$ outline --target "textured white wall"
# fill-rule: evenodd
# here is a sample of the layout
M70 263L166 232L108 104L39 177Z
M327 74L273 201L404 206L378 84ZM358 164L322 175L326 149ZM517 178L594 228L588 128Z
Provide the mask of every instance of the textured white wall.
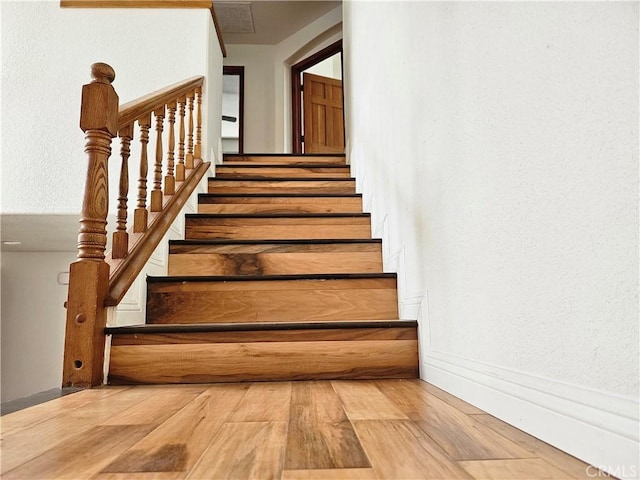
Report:
M2 58L2 189L1 212L7 213L77 213L80 209L86 171L83 136L78 126L82 85L90 80L89 66L96 61L107 62L117 71L114 85L122 103L194 75L207 75L212 55L217 55L207 45L217 46L215 34L211 37L211 18L208 10L102 9L61 9L58 2L1 2ZM216 131L204 131L204 141L211 136L213 145L217 148ZM205 105L203 116L207 117L213 107ZM218 51L219 70L221 76L221 55ZM212 128L217 128L217 138L220 126L218 120Z
M224 65L237 66L245 66L244 77L244 152L250 153L275 152L274 121L274 73L273 66L275 47L271 45L226 45L227 56L224 60Z
M638 3L565 3L349 2L344 3L344 24L347 131L351 161L373 216L373 232L384 236L387 267L398 270L402 315L420 319L423 376L591 462L637 462L638 350ZM578 418L592 430L583 436L578 423L569 425L565 434L542 410L543 403L555 413ZM531 386L520 409L509 409L519 385ZM536 410L539 420L527 409L527 401Z

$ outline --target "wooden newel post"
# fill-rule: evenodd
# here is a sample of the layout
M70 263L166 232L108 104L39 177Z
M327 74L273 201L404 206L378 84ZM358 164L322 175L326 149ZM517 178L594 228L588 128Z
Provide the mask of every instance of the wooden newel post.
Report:
M78 237L78 260L71 265L68 292L63 379L63 386L79 386L84 387L102 384L105 341L106 310L104 305L109 285L109 266L105 261L106 227L109 202L108 187L108 160L111 153L111 140L117 132L119 98L111 84L115 77L115 72L108 64L96 63L91 66L92 82L82 88L82 97L80 127L85 132L88 167Z

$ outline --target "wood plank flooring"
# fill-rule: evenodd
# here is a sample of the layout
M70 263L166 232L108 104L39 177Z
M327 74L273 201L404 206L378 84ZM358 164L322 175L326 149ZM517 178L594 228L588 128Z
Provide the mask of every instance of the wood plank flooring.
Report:
M588 478L587 465L421 380L333 381L111 387L82 391L1 417L2 478L11 479L193 479L496 479L565 479Z

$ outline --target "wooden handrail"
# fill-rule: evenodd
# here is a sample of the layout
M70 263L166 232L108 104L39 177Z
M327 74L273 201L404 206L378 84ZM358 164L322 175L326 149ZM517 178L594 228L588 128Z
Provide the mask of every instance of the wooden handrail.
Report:
M78 239L78 260L71 265L67 309L63 379L63 386L92 386L102 384L107 307L118 305L143 268L210 166L200 158L202 123L200 112L204 77L194 77L149 94L119 107L117 94L111 84L115 78L115 72L109 65L98 63L91 66L92 82L83 87L80 125L85 134L88 165ZM117 216L112 252L106 252L109 198L108 169L112 138L117 135L121 138L120 178L117 190ZM128 164L137 123L141 150L136 206L131 227L127 229L129 184ZM175 166L181 173L174 175L175 139L175 111L180 115L180 140L179 163L183 155L185 104L189 107L189 137L187 161ZM156 133L153 165L152 190L147 189L149 129L155 124ZM195 102L197 109L194 144L192 110ZM163 137L165 119L169 124L165 151Z
M197 87L202 87L204 82L204 76L196 76L156 91L124 104L120 106L118 116L118 129L124 128L148 113L152 112L157 108L166 105L170 102L195 91Z

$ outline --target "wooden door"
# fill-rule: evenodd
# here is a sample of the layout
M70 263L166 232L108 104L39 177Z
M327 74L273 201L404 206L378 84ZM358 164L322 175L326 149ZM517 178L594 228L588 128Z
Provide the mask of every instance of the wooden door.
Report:
M304 153L344 153L344 126L342 81L312 74L304 73L303 78L304 133Z

